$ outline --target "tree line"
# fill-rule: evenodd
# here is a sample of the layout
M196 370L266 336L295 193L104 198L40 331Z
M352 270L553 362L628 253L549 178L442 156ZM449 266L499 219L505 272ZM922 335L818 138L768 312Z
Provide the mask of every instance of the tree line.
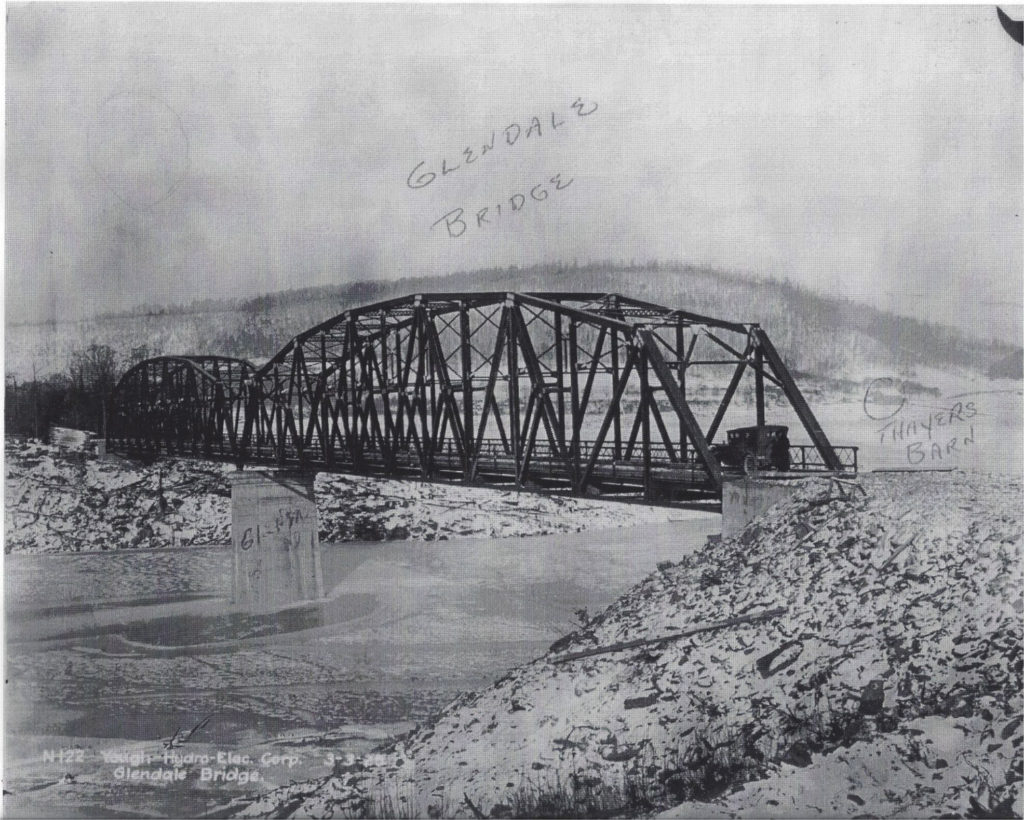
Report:
M45 378L19 382L15 377L8 376L5 383L5 404L4 413L5 433L31 436L48 442L51 426L64 426L90 431L98 435L105 434L105 407L122 374L138 362L157 354L147 346L134 347L127 356L121 356L109 345L94 342L84 347L72 350L68 357L65 371Z

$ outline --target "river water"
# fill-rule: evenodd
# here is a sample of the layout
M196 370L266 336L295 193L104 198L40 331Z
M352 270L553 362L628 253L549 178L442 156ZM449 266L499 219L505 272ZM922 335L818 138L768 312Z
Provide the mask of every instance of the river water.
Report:
M92 554L7 555L5 577L7 640L6 732L5 813L11 816L196 816L220 807L231 798L332 771L335 761L363 751L427 718L459 692L484 687L509 668L542 654L553 641L572 629L579 608L595 614L666 560L679 560L720 529L720 516L679 511L677 521L630 529L526 538L324 545L321 554L326 597L257 616L230 605L231 551L223 547ZM208 765L181 763L187 753L208 758Z

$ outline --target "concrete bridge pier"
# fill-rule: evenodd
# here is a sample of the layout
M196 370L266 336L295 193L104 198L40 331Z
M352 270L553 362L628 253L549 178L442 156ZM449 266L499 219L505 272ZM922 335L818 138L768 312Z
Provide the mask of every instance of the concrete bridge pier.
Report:
M234 603L253 612L269 611L289 604L320 599L324 596L313 473L251 470L231 473L232 503L232 539L234 554L232 591Z
M742 531L748 523L770 507L794 494L800 487L805 476L784 478L761 476L746 476L736 479L728 479L723 482L722 499L722 537L727 538Z

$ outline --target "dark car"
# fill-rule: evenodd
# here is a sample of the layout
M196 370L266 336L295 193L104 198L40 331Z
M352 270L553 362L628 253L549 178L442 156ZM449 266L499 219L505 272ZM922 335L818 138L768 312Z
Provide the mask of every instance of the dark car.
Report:
M738 468L746 472L769 469L787 471L790 467L788 427L779 425L766 425L761 428L761 437L758 441L758 427L754 426L728 430L726 443L712 445L713 452L725 468Z

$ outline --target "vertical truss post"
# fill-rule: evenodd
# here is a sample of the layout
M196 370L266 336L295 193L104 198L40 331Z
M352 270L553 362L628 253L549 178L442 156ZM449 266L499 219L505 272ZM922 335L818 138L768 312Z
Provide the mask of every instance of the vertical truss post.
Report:
M281 394L279 368L275 364L274 371L274 381L275 385L274 396L275 432L277 448L277 459L279 464L283 464L285 460L285 451L284 440L285 436L284 411Z
M346 322L347 350L349 374L348 378L349 400L344 403L344 410L346 414L350 414L350 428L349 447L353 464L357 467L362 467L362 434L361 425L362 415L360 411L361 403L359 393L360 384L357 380L357 359L359 355L359 343L355 318L351 314Z
M381 378L381 387L382 391L388 390L388 346L387 337L389 331L386 320L386 315L382 312L380 318L380 347L381 353L379 362ZM386 401L387 396L386 393L382 395Z
M686 394L686 355L684 351L684 326L681 318L677 318L675 328L675 351L677 366L677 373L681 391L685 400ZM685 430L680 419L678 429L678 444L681 461L685 462L687 458L687 447Z
M173 428L173 413L168 413L168 417L161 425L162 429L161 432L164 439L164 446L168 453L173 453L173 442L172 438ZM168 369L168 365L166 360L161 362L161 384L169 386Z
M444 401L444 386L441 384L441 401L437 401L437 372L447 366L440 349L440 343L434 344L437 329L434 325L434 319L426 305L419 301L420 344L423 349L423 369L418 378L430 380L430 421L423 413L423 442L426 468L423 477L433 476L436 465L435 461L444 436L443 412L439 404Z
M580 472L580 448L579 437L575 432L577 428L577 420L580 414L580 394L579 389L578 366L577 321L570 317L568 342L569 346L570 404L571 425L574 432L570 439L570 477L572 486L576 488Z
M438 368L445 368L447 364L439 351L435 352L429 344L427 337L428 330L427 326L429 322L430 330L436 331L433 321L433 317L424 305L422 308L421 343L426 349L426 367L424 373L424 378L428 378L430 397L430 431L440 431L441 427L437 420L440 407L438 397L436 372ZM433 475L435 454L443 443L436 438L439 434L430 436L426 447L428 454L427 459L429 474ZM427 422L424 416L424 430L427 431Z
M203 450L207 456L212 455L215 441L218 445L218 451L222 451L222 439L220 435L225 411L225 400L223 382L217 381L213 387L213 411L201 428L205 431Z
M416 340L415 323L406 329L406 338L404 353L399 330L396 334L396 371L398 378L398 388L396 394L396 402L398 406L398 426L401 448L408 451L412 443L419 451L423 450L416 430L415 407L415 400L409 397L409 383L412 370ZM415 395L415 384L412 391Z
M381 410L384 420L384 427L381 444L382 448L392 454L392 462L388 472L393 472L395 467L393 459L399 448L397 429L392 409L392 403L390 399L390 389L387 366L387 353L386 338L389 332L386 327L381 335L381 345L379 357L371 353L370 359L378 376L378 387L376 391L372 390L372 378L371 382L371 396L375 393L381 398Z
M754 355L755 357L755 395L757 436L759 453L763 445L765 418L765 408L763 362L763 355L761 345L755 347Z
M521 469L520 418L519 395L518 354L518 347L515 330L515 319L514 314L520 310L519 306L510 300L506 316L507 324L506 334L507 342L509 420L509 432L516 477L515 487L521 489L520 473Z
M427 317L425 309L419 307L416 312L410 332L415 338L416 368L413 408L410 414L412 421L418 415L421 441L420 450L421 474L425 477L430 473L432 457L431 452L433 436L433 415L429 424L427 417L427 399L426 384L428 376L429 354L427 347Z
M303 398L307 372L306 367L305 356L301 346L296 343L295 354L296 362L293 367L290 379L295 386L295 391L297 406L297 417L296 432L294 438L299 461L303 461L305 434L312 428L312 413L308 419L303 406Z
M562 324L563 318L561 311L556 311L554 319L555 367L557 375L557 406L558 428L558 439L563 452L565 449L565 432L566 428L565 421L565 400L563 334Z
M619 462L622 458L622 435L619 402L613 404L613 459ZM614 385L618 383L619 368L618 341L620 337L618 331L613 328L611 332L611 354L612 380Z
M248 377L241 382L241 391L244 421L239 456L237 463L240 467L244 462L252 446L253 428L258 419L259 412L256 400L256 378Z
M463 447L464 451L463 468L463 480L468 481L472 479L471 473L473 436L474 427L473 417L472 361L470 343L470 325L468 311L465 300L459 302L459 317L463 405Z
M638 366L640 382L642 425L643 459L643 476L644 498L648 501L652 500L653 489L651 479L651 452L650 419L650 405L654 401L648 380L648 356L642 355Z
M334 389L330 390L328 395L331 403L332 425L332 432L337 431L339 440L337 444L338 448L337 454L339 458L343 458L342 450L348 447L351 437L351 433L349 425L348 384L348 365L347 358L349 351L347 340L343 339L341 357L337 359L334 365L335 383ZM331 453L335 453L335 444L332 437ZM344 441L340 440L344 435Z

